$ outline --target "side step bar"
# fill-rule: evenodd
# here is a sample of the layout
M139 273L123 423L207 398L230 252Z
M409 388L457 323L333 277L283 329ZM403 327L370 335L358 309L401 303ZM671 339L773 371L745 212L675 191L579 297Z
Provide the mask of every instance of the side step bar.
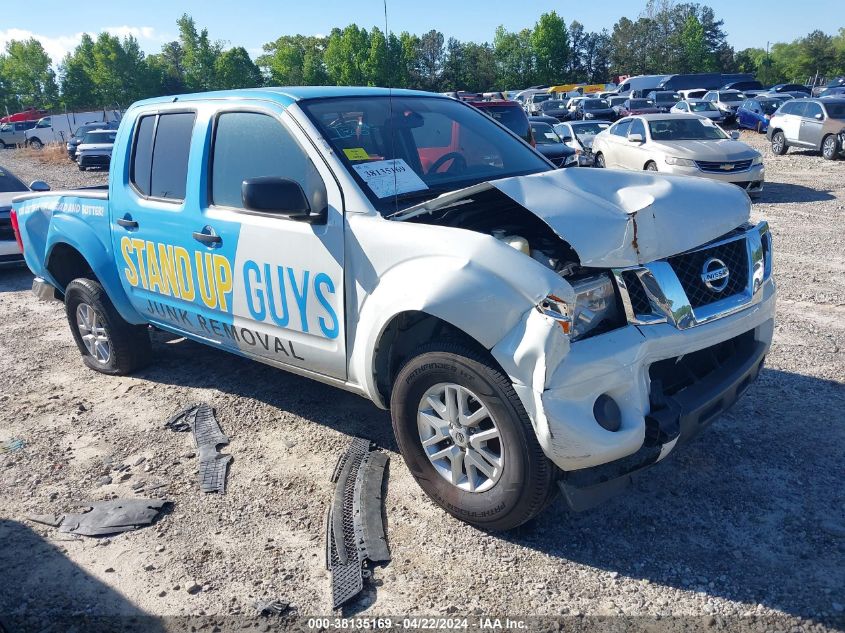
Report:
M382 510L382 486L388 459L384 453L372 450L371 441L355 437L346 453L341 455L335 467L331 480L336 483L333 501L328 512L326 524L326 556L327 568L332 574L333 608L337 609L362 591L364 577L372 577L371 566L391 561L385 533Z

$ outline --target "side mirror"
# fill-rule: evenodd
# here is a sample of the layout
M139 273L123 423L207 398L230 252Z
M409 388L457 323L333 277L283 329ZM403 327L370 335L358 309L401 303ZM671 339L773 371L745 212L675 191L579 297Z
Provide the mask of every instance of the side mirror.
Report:
M643 135L642 135L638 133L628 134L628 141L632 143L643 143L644 141Z
M39 192L43 192L50 191L50 186L45 182L41 180L35 180L30 183L29 187L32 191Z
M736 140L738 140L740 137L740 132L735 130L730 133L730 135L731 139Z
M573 139L573 137L569 135L566 135L562 136L562 141L565 143L571 142Z
M242 184L242 200L244 209L258 212L282 214L292 219L301 220L307 220L311 214L311 206L300 184L290 179L270 176L245 179Z
M813 117L818 120L822 120L823 118L823 114L819 113L818 113Z

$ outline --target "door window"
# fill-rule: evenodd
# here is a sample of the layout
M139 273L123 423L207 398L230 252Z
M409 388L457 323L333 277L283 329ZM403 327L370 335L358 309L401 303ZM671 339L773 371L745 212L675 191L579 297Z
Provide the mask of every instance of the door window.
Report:
M218 116L215 132L211 173L211 204L242 209L242 184L245 179L270 176L289 179L299 183L309 200L312 209L316 214L327 209L327 195L325 185L310 159L290 133L279 121L269 115L252 112L224 112Z
M645 139L645 128L643 122L639 119L635 119L631 125L628 135L639 134Z
M823 115L822 108L818 103L812 102L806 102L805 105L804 117L814 119L818 115Z
M185 198L190 142L196 114L191 112L147 116L139 118L133 150L130 179L135 188L143 195L180 203Z
M611 134L623 137L627 136L630 127L632 123L632 119L626 119L614 125L611 130Z

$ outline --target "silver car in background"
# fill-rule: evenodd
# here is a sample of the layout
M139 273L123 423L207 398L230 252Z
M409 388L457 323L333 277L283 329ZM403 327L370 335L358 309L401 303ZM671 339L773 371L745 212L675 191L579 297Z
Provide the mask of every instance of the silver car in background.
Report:
M734 184L742 188L751 195L762 192L765 176L762 155L748 145L737 140L738 133L728 134L710 120L691 114L654 114L626 117L595 137L592 148L595 156L595 166L639 170L658 171L664 173L704 177Z
M88 131L83 137L81 144L78 145L76 159L80 171L84 171L89 168L93 167L98 168L109 168L113 147L117 132L116 130L101 130Z
M575 150L578 158L578 165L589 167L594 165L594 157L592 153L592 147L595 136L610 127L610 122L599 120L595 121L575 121L556 124L554 128L565 144Z
M736 119L736 112L738 108L746 98L744 94L737 90L716 90L707 92L704 96L702 100L711 102L717 108L722 111L725 116L726 121L731 122Z
M716 122L722 122L725 118L725 114L712 103L701 99L689 99L675 104L670 110L671 113L687 114L693 114L707 118Z
M771 142L772 152L777 155L785 154L789 147L793 146L820 151L825 159L834 160L845 152L845 147L840 139L845 129L845 98L827 97L821 98L790 100L783 104L770 119L767 131L767 137Z

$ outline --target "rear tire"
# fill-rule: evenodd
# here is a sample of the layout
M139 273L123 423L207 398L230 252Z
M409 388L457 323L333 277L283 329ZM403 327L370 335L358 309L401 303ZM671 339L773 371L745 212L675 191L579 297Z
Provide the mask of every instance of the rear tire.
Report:
M541 449L528 416L509 379L491 360L461 343L441 342L420 347L398 373L392 391L391 405L392 423L399 448L412 475L432 500L458 519L485 530L510 530L530 520L546 507L557 491L556 480L557 470ZM451 410L479 413L484 407L484 415L474 422L449 414L449 402L457 403ZM479 456L484 459L483 465L487 471L474 465ZM434 404L443 405L442 409L435 408Z
M29 140L28 145L34 149L39 150L43 149L43 143L38 138L34 138Z
M151 345L146 325L131 325L120 316L100 283L93 279L79 278L70 282L65 291L65 309L72 334L86 365L93 370L110 375L126 375L150 363L152 354Z
M837 143L837 139L835 135L829 134L822 140L822 155L825 160L836 160L838 152Z
M784 155L787 151L788 147L786 141L785 136L782 131L778 130L772 136L771 143L771 147L773 154L778 155Z

